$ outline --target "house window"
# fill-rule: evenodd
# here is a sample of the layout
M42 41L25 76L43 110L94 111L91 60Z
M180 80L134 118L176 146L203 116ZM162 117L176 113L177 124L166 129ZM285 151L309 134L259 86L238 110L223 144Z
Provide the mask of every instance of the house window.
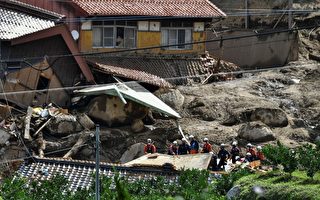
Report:
M173 45L177 44L177 46L171 46L166 49L192 49L192 45L183 45L186 43L191 43L192 41L192 29L170 28L163 28L161 31L162 41L162 45Z
M113 47L120 48L135 48L136 46L136 34L137 24L136 22L128 21L107 21L105 22L94 22L92 27L93 35L93 47L108 47L115 48Z
M162 28L161 29L162 45L178 45L176 46L172 46L165 48L168 49L192 49L192 45L185 45L185 43L191 43L192 41L192 27L193 23L191 22L164 22L161 24Z
M43 76L40 76L38 81L37 88L35 89L40 90L48 89L50 81L49 79Z

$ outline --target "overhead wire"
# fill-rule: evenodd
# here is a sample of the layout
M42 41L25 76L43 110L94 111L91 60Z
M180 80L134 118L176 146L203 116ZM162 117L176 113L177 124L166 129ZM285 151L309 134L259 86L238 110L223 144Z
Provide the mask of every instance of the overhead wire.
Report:
M225 37L221 36L220 38L209 39L198 41L184 43L154 46L145 47L128 49L118 50L112 51L90 52L83 52L75 54L69 54L49 55L45 55L49 58L60 58L64 57L81 56L93 56L97 55L97 56L105 54L111 54L129 52L143 51L148 50L166 48L179 46L184 45L202 44L204 43L219 42L223 41L239 39L253 37L265 36L278 33L291 32L300 30L305 29L309 29L316 28L320 27L320 25L311 25L313 26L308 26L298 27L290 29L275 30L263 32L244 35L235 36L231 36ZM44 56L36 56L34 57L25 57L10 59L4 59L0 60L0 63L7 62L21 62L27 60L41 59Z

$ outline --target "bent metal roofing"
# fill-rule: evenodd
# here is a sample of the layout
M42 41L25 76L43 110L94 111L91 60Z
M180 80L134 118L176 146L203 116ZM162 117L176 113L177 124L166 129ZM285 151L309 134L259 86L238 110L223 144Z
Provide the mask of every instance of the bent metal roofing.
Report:
M20 12L0 7L0 40L8 40L20 37L21 36L36 32L42 30L56 26L54 22L49 20L46 20L36 17Z
M90 15L111 16L152 16L179 17L187 17L208 18L225 16L225 13L212 3L208 0L116 0L74 0L72 1Z

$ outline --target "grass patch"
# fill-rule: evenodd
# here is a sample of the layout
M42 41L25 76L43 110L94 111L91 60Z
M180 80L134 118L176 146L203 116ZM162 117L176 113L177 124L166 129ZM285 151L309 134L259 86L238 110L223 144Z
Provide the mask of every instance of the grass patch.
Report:
M293 172L292 175L286 173L282 173L278 171L274 171L266 174L260 175L255 174L246 176L239 179L234 185L241 185L241 193L238 199L260 199L297 200L303 199L310 200L320 200L320 185L318 173L313 179L308 178L305 172L297 171Z

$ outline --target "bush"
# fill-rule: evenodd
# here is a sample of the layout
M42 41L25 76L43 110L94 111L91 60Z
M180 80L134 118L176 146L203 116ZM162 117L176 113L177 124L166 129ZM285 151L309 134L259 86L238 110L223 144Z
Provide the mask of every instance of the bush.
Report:
M303 146L298 148L299 165L301 166L303 170L306 170L307 174L308 177L313 178L315 174L319 171L320 171L320 150L318 145L315 149L312 145L308 144L307 145L303 145Z
M296 152L293 150L285 146L278 141L276 146L271 145L267 145L263 148L263 152L268 161L272 163L270 164L277 165L282 165L284 169L284 171L290 173L290 174L297 169L298 165L298 161L296 157Z
M251 174L247 169L241 169L237 171L229 174L222 174L221 178L216 180L216 189L218 193L218 194L222 195L226 195L229 190L234 186L234 182L238 180L242 177Z

